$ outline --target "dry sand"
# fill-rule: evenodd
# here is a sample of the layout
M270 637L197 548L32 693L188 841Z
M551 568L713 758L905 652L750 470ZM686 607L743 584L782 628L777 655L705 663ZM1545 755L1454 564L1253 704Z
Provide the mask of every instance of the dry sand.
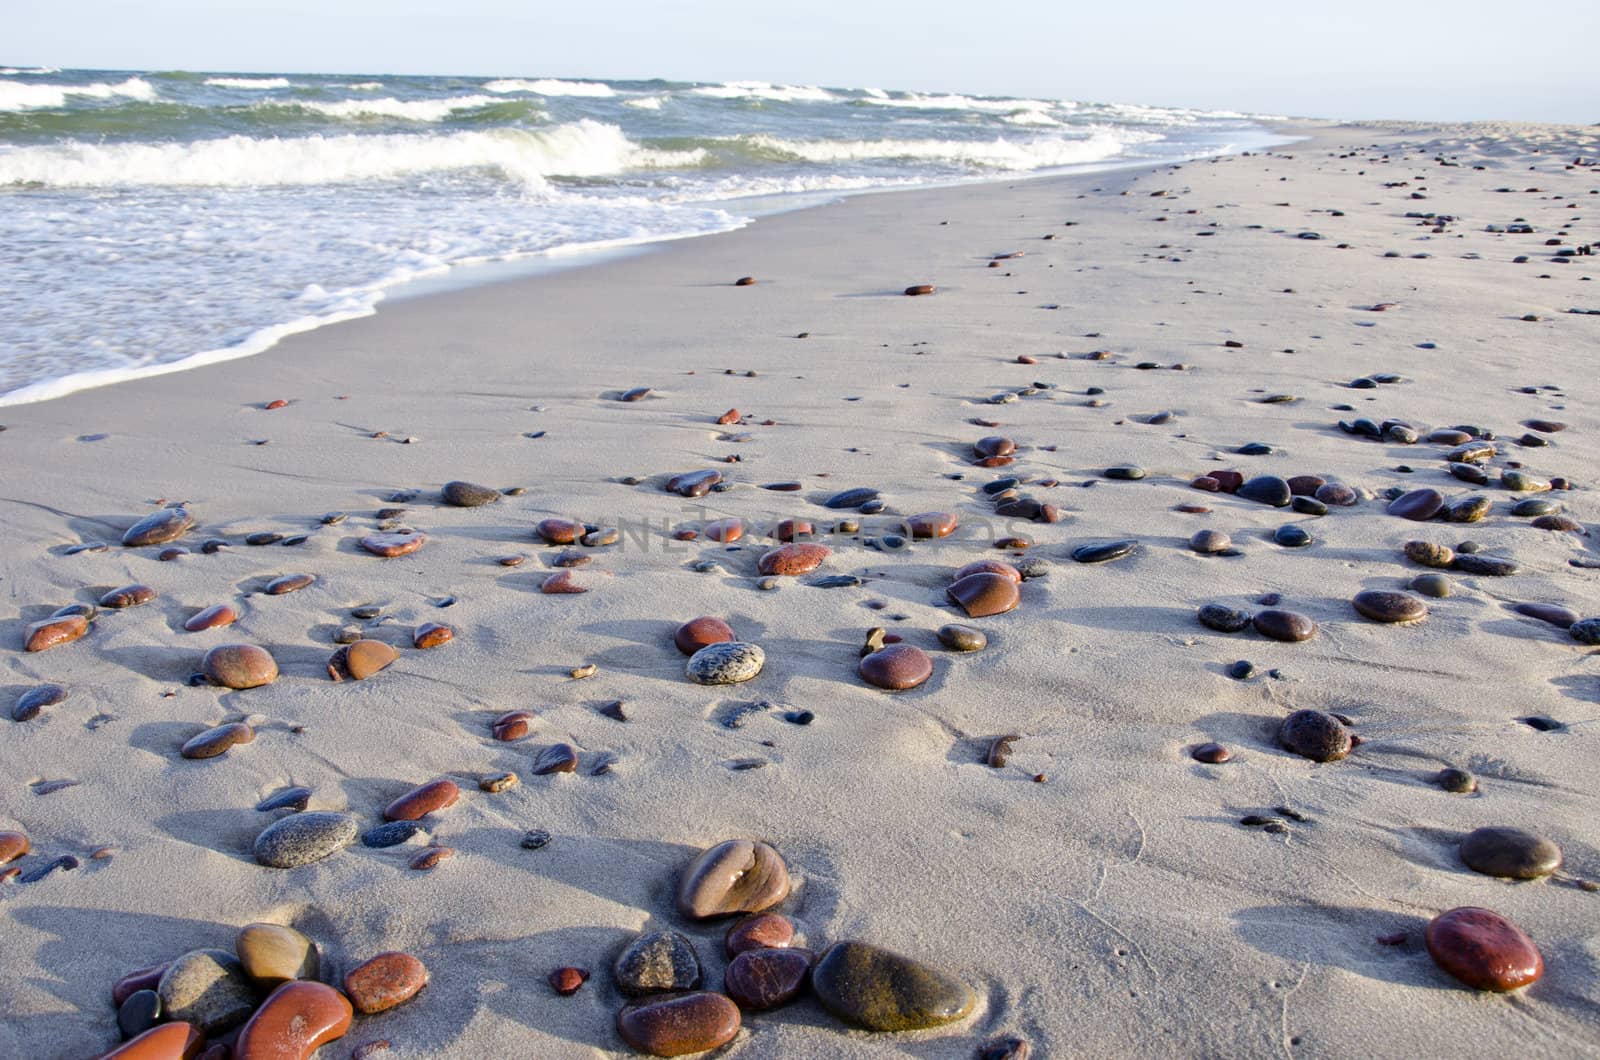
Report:
M1386 515L1380 490L1431 484L1453 498L1479 490L1446 474L1439 444L1395 445L1341 433L1341 416L1484 426L1511 440L1537 415L1570 423L1547 449L1508 447L1502 458L1575 484L1558 499L1580 521L1597 520L1600 320L1600 257L1554 264L1546 239L1593 243L1600 206L1597 131L1524 126L1319 126L1280 152L1158 168L855 198L591 267L386 304L376 316L296 337L259 357L2 410L0 706L42 680L66 684L71 696L29 723L0 722L0 824L33 837L24 869L72 853L82 868L0 888L0 1056L81 1058L116 1044L110 985L126 971L231 939L247 921L289 922L320 941L332 972L386 949L410 950L430 966L432 985L400 1009L362 1020L325 1057L383 1037L396 1057L623 1056L607 968L631 933L664 926L688 932L718 984L721 929L687 926L672 910L673 879L696 850L727 837L762 837L784 853L798 887L784 907L813 947L865 938L959 973L981 998L970 1021L920 1036L847 1032L811 1000L747 1022L726 1056L966 1058L996 1034L1020 1034L1040 1056L1594 1056L1600 1049L1600 896L1576 885L1600 877L1595 776L1600 687L1594 652L1508 605L1543 600L1600 615L1596 538L1530 528L1499 487L1481 524L1418 524ZM1034 494L1068 513L1058 525L1021 524L1050 573L1024 583L1016 612L979 621L991 644L975 656L937 650L949 572L983 556L992 516L969 445L987 433L1014 437ZM251 859L260 799L292 783L372 825L391 798L440 775L464 788L430 833L457 855L429 873L405 867L423 839L279 872ZM821 573L860 574L859 588L756 587L762 530L782 516L830 519L821 497L858 484L882 488L891 513L960 512L958 537L886 554L842 537ZM1514 996L1475 994L1440 972L1421 944L1427 918L1463 904L1490 907L1518 922L1543 950L1545 978ZM1458 590L1414 627L1365 622L1348 599L1422 573L1399 554L1408 539L1476 540L1521 564L1513 578L1453 575ZM1366 498L1319 520L1188 487L1195 474L1228 468L1338 479ZM760 678L728 689L690 685L670 631L696 614L720 615L767 652ZM1466 870L1456 852L1462 833L1490 823L1536 828L1565 849L1562 878L1513 884ZM611 575L586 596L540 595L553 555L530 528L552 514L655 532L600 551L590 568ZM131 581L160 591L153 604L101 617L85 639L38 655L19 651L28 621ZM1292 645L1200 627L1194 611L1210 600L1245 607L1269 591L1322 626L1315 640ZM865 687L854 670L865 630L881 623L934 655L933 679L902 695ZM188 501L200 524L182 543L226 535L234 547L165 563L114 542L159 501ZM1364 742L1348 760L1318 765L1276 748L1277 721L1304 706L1347 713ZM371 602L393 621L359 624L404 649L396 666L358 685L327 680L333 633ZM208 646L242 640L268 646L284 672L274 685L240 693L184 684ZM380 561L354 547L393 491L421 490L400 519L431 537L412 557ZM209 762L180 759L179 744L205 727L254 713L264 718L255 741ZM742 548L668 541L663 530L730 515L752 526ZM484 509L442 508L436 491L451 478L528 490ZM662 491L665 474L714 466L738 485L695 503ZM532 755L561 740L581 749L577 774L531 777ZM1103 566L1072 563L1076 544L1137 537L1135 554ZM490 720L519 707L539 714L533 735L510 745L489 739ZM234 629L184 633L190 613L226 601L245 612ZM1185 541L1207 526L1229 532L1243 556L1202 558ZM596 970L576 997L555 997L544 976L562 963ZM1446 795L1430 779L1445 764L1480 775L1477 796ZM412 651L410 631L427 620L454 626L453 644ZM1305 816L1277 835L1238 822L1282 805ZM304 570L317 584L281 598L258 594L267 579ZM1187 753L1206 739L1232 746L1234 762L1204 767ZM981 764L989 739L1020 733L1008 768ZM299 548L244 546L245 533L311 533ZM1287 550L1269 538L1285 522L1303 523L1315 543ZM476 778L503 769L523 774L514 791L484 795ZM985 401L1038 380L1051 388L1002 406ZM726 712L752 700L772 704L733 729ZM1384 371L1405 382L1358 391L1348 381ZM1139 483L1099 479L1121 463L1149 470ZM1247 682L1223 674L1239 658L1261 671ZM111 550L66 556L66 546L97 538ZM554 836L540 851L518 846L534 827ZM624 724L597 709L619 698L632 714ZM1251 440L1271 443L1271 456L1232 455ZM1486 232L1524 217L1532 236ZM1455 218L1438 233L1409 210ZM41 796L35 781L79 783ZM758 489L793 478L803 493ZM747 425L715 425L734 406Z

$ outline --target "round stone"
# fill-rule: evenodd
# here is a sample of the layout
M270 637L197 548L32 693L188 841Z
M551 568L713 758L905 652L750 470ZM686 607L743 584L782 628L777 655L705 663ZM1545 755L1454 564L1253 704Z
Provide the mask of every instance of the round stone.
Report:
M1290 503L1292 492L1288 482L1278 476L1268 475L1260 475L1249 479L1237 488L1237 495L1256 502L1278 507L1285 507Z
M429 982L429 971L421 960L405 952L389 951L377 955L351 969L346 975L343 982L345 993L358 1011L368 1015L394 1008L417 994Z
M309 1057L323 1045L340 1038L349 1030L353 1015L351 1002L337 990L320 982L297 981L283 984L272 993L245 1025L234 1045L232 1056L237 1060L272 1060Z
M736 636L732 628L722 619L709 616L702 616L684 623L675 630L673 637L675 646L683 655L693 655L701 649L712 644L736 641Z
M795 542L777 547L763 554L758 561L759 574L773 576L799 576L814 570L831 555L831 549L823 545L810 542Z
M145 989L134 992L119 1006L117 1016L118 1027L125 1040L135 1038L157 1024L161 1016L161 1002L159 994L153 989Z
M167 543L177 538L194 525L194 519L186 509L180 507L160 510L142 518L126 531L122 538L122 545L129 547L137 547Z
M271 581L266 585L264 590L267 595L282 595L301 590L315 583L315 576L307 573L299 573L282 576Z
M1600 618L1587 618L1573 623L1568 629L1569 635L1575 640L1583 644L1593 646L1600 646Z
M1290 489L1292 496L1300 496L1311 497L1326 484L1326 480L1320 476L1310 475L1298 475L1289 477L1286 481Z
M1405 493L1391 502L1387 508L1388 514L1415 521L1424 521L1431 518L1444 507L1444 498L1437 490L1430 488L1421 488Z
M383 815L388 821L416 821L433 812L453 805L459 797L459 787L454 781L447 779L438 779L418 786L392 801L385 809Z
M246 644L219 645L209 650L202 659L201 670L213 684L236 690L248 689L273 683L278 675L278 667L270 653L258 646Z
M1407 541L1404 547L1405 556L1413 562L1423 566L1440 569L1449 568L1455 557L1454 550L1448 546L1421 540Z
M1001 574L990 572L982 572L969 575L953 583L946 591L948 599L962 608L969 617L977 618L1006 613L1016 608L1021 601L1017 582Z
M1329 482L1317 488L1313 495L1315 499L1331 506L1352 506L1358 503L1359 497L1351 487L1338 482Z
M174 960L163 975L156 990L167 1019L191 1023L206 1034L214 1035L247 1020L256 1007L256 994L239 961L234 955L223 950L208 949L191 951Z
M305 811L281 818L262 831L254 843L254 854L260 864L277 868L295 868L320 860L347 846L356 839L358 828L357 819L347 814L323 811Z
M1208 764L1221 764L1231 760L1233 756L1232 752L1224 745L1214 742L1208 742L1198 745L1190 751L1191 757L1197 761Z
M235 941L235 948L245 975L259 987L271 989L291 980L316 979L320 968L320 956L317 946L309 937L290 927L265 923L252 923L241 929Z
M1240 632L1251 625L1253 616L1248 612L1213 603L1200 606L1197 613L1198 620L1204 625L1219 632L1228 633Z
M973 652L982 650L988 645L988 638L981 630L965 625L952 623L941 626L936 632L937 638L944 647L950 650L960 652Z
M740 683L754 679L764 667L764 652L757 644L735 641L709 644L695 652L686 663L686 674L689 680L701 685L716 685Z
M99 598L99 606L109 609L124 609L148 603L157 597L156 591L147 585L132 584L109 591Z
M1478 790L1477 778L1469 771L1453 767L1446 767L1434 776L1434 781L1445 791L1458 794L1469 794Z
M1556 843L1531 831L1510 826L1490 826L1476 829L1462 840L1460 848L1461 859L1470 868L1485 875L1517 879L1538 879L1552 874L1562 866L1562 852Z
M1279 742L1285 749L1318 762L1324 762L1342 759L1350 753L1353 745L1351 735L1345 725L1332 715L1318 710L1299 710L1289 715L1282 723L1279 733Z
M976 457L983 458L1012 455L1018 448L1012 439L1002 436L987 436L973 443L973 450Z
M1020 584L1023 579L1021 572L1015 565L998 560L986 559L972 562L958 569L952 576L952 582L957 582L971 575L982 573L992 573L1001 575Z
M740 839L723 842L702 852L685 868L678 882L676 905L682 915L697 920L764 911L781 902L789 894L790 880L786 865L776 849L763 842Z
M766 1011L780 1007L793 1001L805 987L814 957L810 951L802 948L761 948L739 953L725 970L724 989L740 1008L749 1011Z
M1471 523L1480 521L1488 514L1492 507L1492 500L1486 495L1474 495L1462 499L1450 506L1445 514L1450 521L1461 523Z
M4 865L19 858L28 853L31 847L30 841L25 833L13 830L0 831L0 865Z
M712 541L726 544L734 542L743 537L745 530L742 520L735 518L728 518L707 523L702 529L702 535Z
M198 612L185 621L184 629L189 632L198 632L230 625L239 619L239 613L235 608L226 604L217 604L206 608Z
M231 747L252 742L256 735L251 726L243 722L233 722L214 727L196 735L183 744L180 750L181 757L188 759L208 759L225 754Z
M739 1008L724 994L709 992L693 992L644 999L624 1006L617 1015L616 1024L619 1035L634 1049L651 1056L670 1057L705 1052L725 1044L737 1035L741 1024Z
M816 532L815 525L806 520L790 518L779 521L772 535L778 540L785 543L792 542L798 539L814 536Z
M782 948L790 945L795 935L795 926L788 918L776 913L763 912L745 916L730 927L724 938L724 952L731 958L749 950L768 948Z
M812 969L812 987L822 1005L845 1023L868 1030L893 1032L942 1026L963 1019L973 1011L977 1001L971 989L958 978L914 960L860 941L841 941L830 947Z
M66 687L56 684L42 684L28 689L19 696L13 707L12 716L15 721L25 721L30 720L40 714L44 708L58 704L66 698L68 694Z
M590 977L590 973L585 969L572 966L563 966L552 970L546 979L559 996L570 996L578 991Z
M455 633L452 627L441 623L427 622L418 626L413 634L413 647L422 650L432 649L450 642L454 639Z
M425 534L418 532L375 533L363 536L359 540L360 546L369 553L386 558L393 558L414 553L424 545L427 539Z
M1316 623L1307 616L1296 612L1277 609L1270 609L1256 613L1251 620L1257 632L1272 639L1287 642L1298 642L1307 640L1314 636L1317 631Z
M924 683L932 674L932 661L926 652L910 644L897 643L888 645L861 658L858 664L858 671L863 680L877 688L896 691L912 689Z
M1290 524L1279 527L1273 535L1274 542L1283 547L1296 548L1309 546L1312 542L1312 535L1301 526Z
M1189 540L1189 548L1196 553L1207 555L1220 553L1232 546L1231 538L1224 532L1212 529L1204 529L1196 532Z
M1440 914L1429 923L1425 932L1425 942L1430 955L1443 970L1468 986L1485 991L1506 992L1531 984L1543 974L1542 957L1532 940L1515 924L1491 910L1474 907L1459 907Z
M161 977L170 966L170 962L138 969L123 976L112 987L112 1003L119 1007L134 993L141 990L154 990L158 987Z
M1426 617L1428 613L1427 606L1421 601L1405 593L1386 590L1366 590L1356 594L1352 599L1352 605L1359 614L1373 622L1390 623L1417 622Z
M1531 518L1560 513L1562 505L1557 501L1549 498L1537 497L1532 497L1521 500L1514 505L1511 510L1512 515L1525 518Z
M42 620L29 625L24 632L24 647L27 652L39 652L77 640L86 634L90 626L85 616L74 614Z
M683 935L670 931L658 931L639 935L620 953L612 966L617 988L629 997L669 991L693 990L701 984L701 968L692 943Z
M445 484L440 492L445 505L469 508L483 506L497 501L500 496L498 490L466 481L454 480Z
M383 641L363 639L340 648L333 654L327 666L328 675L333 681L353 680L357 681L366 679L386 668L399 658L399 652Z
M1435 573L1421 575L1412 579L1408 587L1415 591L1427 596L1435 598L1445 598L1451 596L1453 589L1453 583L1447 575Z
M908 517L903 521L908 536L915 540L946 538L955 532L959 524L958 516L951 512L926 512Z

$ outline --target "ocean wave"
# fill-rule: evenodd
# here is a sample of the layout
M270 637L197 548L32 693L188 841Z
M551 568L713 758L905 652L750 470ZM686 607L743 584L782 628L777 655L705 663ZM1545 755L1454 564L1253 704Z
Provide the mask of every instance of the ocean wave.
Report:
M344 84L329 87L341 87L355 91L372 91L381 90L384 86L382 81L365 81Z
M785 102L833 102L839 98L825 89L813 86L787 86L758 81L731 81L715 85L700 86L689 90L690 94L707 98L761 100Z
M615 96L617 92L608 85L596 82L579 82L550 79L527 80L523 79L498 79L487 82L483 87L487 91L501 94L520 93L531 93L551 97L578 97L607 98Z
M288 88L292 84L287 78L214 77L205 79L203 83L208 86L246 90L268 90Z
M706 157L703 149L669 151L647 148L627 138L619 127L587 119L539 131L507 128L436 135L406 134L309 136L300 138L259 138L240 136L180 143L68 143L22 147L0 154L0 186L89 187L166 186L262 187L321 185L393 180L429 173L484 171L537 190L549 177L601 177L631 170L699 166Z
M81 85L50 85L0 81L0 111L14 111L34 109L54 109L66 106L69 98L105 99L124 97L147 101L156 99L156 90L146 81L138 77L132 77L118 84L96 83Z
M999 120L1005 123L1022 126L1058 126L1062 123L1041 110L1019 110L1013 113L1002 115Z
M838 141L830 140L795 141L760 135L740 139L755 149L784 159L823 163L876 160L909 160L952 163L973 168L1024 171L1094 162L1117 155L1131 144L1162 139L1158 134L1094 128L1086 138L1064 139L1007 140L1002 138L986 141L925 140Z
M62 72L59 67L36 67L30 68L0 67L0 76L33 75L48 75Z
M668 98L664 96L644 96L625 100L624 105L638 109L651 110L660 110Z
M411 121L434 122L445 120L456 112L476 109L501 103L497 97L480 95L438 99L404 100L388 97L327 102L305 100L277 100L258 103L256 107L263 109L294 109L345 120L355 120L375 118L394 118Z
M932 95L909 93L892 96L877 90L869 90L868 94L856 102L877 106L924 110L963 110L1005 114L1028 111L1045 111L1055 107L1055 101L1028 99L991 99L954 94Z

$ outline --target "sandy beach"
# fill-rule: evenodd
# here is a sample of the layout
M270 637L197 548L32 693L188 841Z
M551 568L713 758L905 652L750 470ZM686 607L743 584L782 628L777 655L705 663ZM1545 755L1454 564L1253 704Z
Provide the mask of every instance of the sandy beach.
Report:
M386 950L420 958L429 984L398 1007L356 1020L323 1058L387 1040L377 1057L627 1057L612 962L641 931L679 931L695 945L706 990L722 988L728 919L693 921L674 906L680 875L701 851L736 838L771 844L792 882L777 907L812 952L855 939L916 959L971 988L972 1013L938 1028L890 1034L849 1028L811 997L745 1019L723 1056L961 1059L1016 1037L1037 1057L1597 1055L1600 1038L1600 802L1594 786L1600 671L1570 621L1600 615L1596 352L1600 350L1600 129L1550 125L1285 125L1301 141L1264 153L1155 167L858 197L548 275L384 302L376 315L293 337L260 356L2 409L0 704L55 683L66 697L4 727L0 827L29 837L19 876L0 885L0 1056L89 1058L119 1044L112 985L129 972L233 943L246 923L287 924L318 943L325 983ZM256 837L289 811L256 806L294 785L310 789L305 810L348 813L366 834L408 790L444 777L461 793L398 846L350 845L296 869L259 864ZM1423 943L1429 920L1459 906L1491 909L1524 930L1543 958L1543 978L1510 994L1472 990L1444 971ZM696 616L716 616L765 654L759 676L736 684L694 684L672 634ZM1498 879L1462 863L1462 837L1487 825L1530 829L1559 846L1565 864L1535 880ZM958 568L982 559L1020 567L1015 609L973 619L945 595ZM85 636L41 652L23 651L29 625L129 584L155 590L148 603L95 612ZM872 687L857 669L873 627L925 653L932 676L904 692ZM258 644L276 660L276 681L240 691L190 681L211 647ZM1336 714L1358 740L1345 758L1318 763L1281 746L1280 725L1301 709ZM830 553L812 573L765 578L758 565L782 519L807 520ZM1281 507L1228 491L1228 472L1346 485ZM385 641L399 658L361 681L329 679L340 636ZM167 546L122 547L135 521L181 503L195 525ZM179 754L192 736L244 720L255 737L207 760ZM1371 591L1405 592L1406 604L1410 622L1370 621L1351 602ZM1390 513L1391 491L1439 492L1442 514L1417 520ZM422 548L387 560L360 547L365 534L422 532ZM1263 636L1262 610L1288 611L1316 625L1297 643ZM536 525L573 520L612 544L545 544ZM1228 634L1196 620L1208 603L1258 616L1257 626ZM1467 562L1434 571L1404 553L1415 539L1449 547ZM690 498L664 488L671 476L709 470L727 486ZM451 480L507 492L477 508L441 502ZM954 515L949 537L904 541L906 518ZM954 652L935 633L952 622L981 630L986 648ZM219 603L240 613L233 625L189 633L186 620ZM880 513L822 503L856 486L879 491ZM490 727L508 711L532 712L526 736L500 741ZM546 982L563 965L593 972L572 997ZM1126 541L1107 562L1075 562L1079 547ZM428 622L454 631L440 647L413 647ZM1445 768L1472 773L1475 792L1444 791ZM1542 526L1511 508L1530 497L1550 502ZM1448 517L1476 495L1489 503L1476 522ZM295 573L314 580L279 596L265 586ZM1232 754L1219 764L1193 757L1209 741ZM479 782L510 771L520 782L492 793Z

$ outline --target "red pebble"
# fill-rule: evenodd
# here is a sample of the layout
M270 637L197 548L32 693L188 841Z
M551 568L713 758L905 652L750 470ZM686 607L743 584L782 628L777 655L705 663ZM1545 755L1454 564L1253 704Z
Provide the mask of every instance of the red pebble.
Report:
M552 988L561 996L570 996L578 991L590 977L590 972L585 969L569 966L555 968L548 976L548 980Z

